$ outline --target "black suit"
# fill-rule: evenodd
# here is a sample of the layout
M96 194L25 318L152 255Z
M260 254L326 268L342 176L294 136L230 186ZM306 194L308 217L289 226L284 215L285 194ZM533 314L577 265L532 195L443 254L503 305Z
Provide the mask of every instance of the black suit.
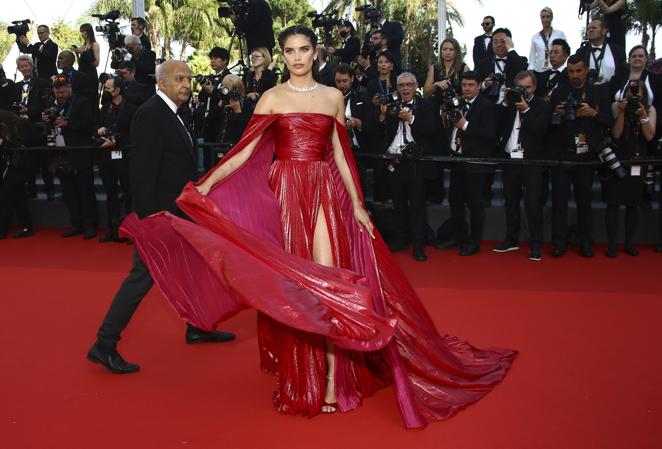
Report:
M478 66L479 62L494 55L492 43L492 38L490 37L489 43L486 49L485 44L485 35L483 34L478 36L474 39L473 54L473 61L474 67Z
M620 88L627 78L628 74L627 62L625 49L613 43L607 42L605 45L609 47L614 60L615 72L612 78L604 83L609 86L610 95L612 95ZM591 43L578 48L576 54L586 61L587 67L590 67L590 64L593 58L592 47Z
M398 70L402 67L401 54L401 46L404 39L404 29L401 22L385 20L379 29L388 35L388 49L395 59L395 65Z
M134 79L126 84L126 89L123 96L127 101L133 104L138 107L140 106L153 96L155 92L155 88L154 84L144 84L140 83Z
M156 54L152 51L142 47L140 54L131 58L131 62L133 62L135 66L135 80L143 84L155 84L155 78L154 78L156 63L155 64ZM117 70L121 61L117 61L114 57L111 62L111 68Z
M58 50L58 45L49 39L44 43L38 42L34 44L25 45L17 42L20 52L32 55L34 64L34 71L37 76L42 79L48 79L57 74L57 70L56 61L59 49Z
M142 47L146 50L151 51L152 47L149 38L146 33L144 33L139 37Z
M451 219L453 223L454 240L459 244L471 243L478 244L482 238L482 234L485 220L485 213L482 198L486 177L494 169L489 166L467 163L460 163L454 165L451 169L449 192L449 201L451 212ZM456 142L460 142L460 153L456 144L454 154L465 157L490 157L494 155L496 146L497 129L495 104L479 94L474 100L466 116L468 123L466 131L458 130L456 134ZM471 220L471 229L468 237L467 232L465 218L465 206L469 209Z
M342 47L335 50L334 55L339 58L342 63L351 64L349 63L353 62L360 53L360 48L361 44L359 38L355 36L349 36L343 43Z
M20 96L17 90L14 82L10 80L6 80L6 85L0 85L0 110L12 110L11 106L16 103L20 100Z
M570 93L598 110L598 114L593 118L578 118L573 121L563 120L560 125L552 125L549 138L549 143L554 159L575 161L594 161L605 137L614 120L611 108L611 97L607 85L597 85L590 89L587 87L577 90L567 87L560 87L552 94L551 103L553 107L564 101ZM552 168L552 240L556 248L564 248L566 241L567 213L570 186L572 183L578 216L577 230L580 243L591 244L592 226L591 196L595 167L589 166ZM577 136L585 136L589 151L578 153L576 143Z
M549 101L554 90L561 86L569 86L569 78L567 72L567 68L564 68L561 72L556 72L552 69L542 72L534 72L537 80L537 88L535 94L539 97Z
M163 210L182 215L174 202L186 183L197 178L197 165L191 139L185 128L176 115L159 95L155 95L135 112L131 127L131 139L133 146L129 163L129 176L134 198L134 209L141 218L156 212ZM153 280L143 262L135 251L131 271L118 291L98 332L98 344L109 349L113 348L120 339L120 335L128 323L138 306L153 284Z
M519 56L515 50L512 50L507 53L503 73L505 77L505 86L510 87L514 86L514 79L517 74L522 71L527 70L528 66L527 58ZM497 72L496 60L497 56L495 55L482 60L477 64L476 69L480 76L483 80L493 74ZM498 96L490 95L486 95L487 89L482 93L495 103L498 99Z
M72 68L70 71L61 73L62 75L67 77L71 84L72 93L75 95L87 98L94 104L96 104L97 98L97 94L94 82L90 82L90 77L84 73Z
M400 160L398 164L392 164L393 169L387 171L386 178L390 186L394 204L394 223L395 243L406 243L409 236L414 248L422 250L425 243L427 227L426 192L426 183L431 168L428 163L405 158ZM419 154L428 155L434 153L434 137L439 126L439 122L436 105L428 99L416 98L413 107L414 122L410 125L411 136L419 149ZM380 125L384 138L384 152L388 149L394 140L403 122L396 116L387 115L386 119Z
M529 229L529 247L540 249L543 239L543 207L542 196L543 192L544 168L539 166L529 165L503 165L503 178L506 213L506 242L516 243L519 239L520 233L520 203L523 196ZM539 97L535 96L529 100L529 111L519 113L520 123L518 140L525 160L545 159L546 155L546 139L551 120L552 108L550 104ZM509 106L498 106L498 116L503 118L500 128L500 146L503 152L502 157L510 157L512 148L508 148L509 141L513 135L513 130L517 115L517 110L513 104Z
M319 71L320 82L326 86L335 87L335 77L334 73L336 66L332 64L327 62L325 66Z
M257 47L266 47L271 54L275 44L273 28L273 20L271 6L264 0L249 0L249 13L245 19L237 18L235 26L245 32L247 48L248 54Z

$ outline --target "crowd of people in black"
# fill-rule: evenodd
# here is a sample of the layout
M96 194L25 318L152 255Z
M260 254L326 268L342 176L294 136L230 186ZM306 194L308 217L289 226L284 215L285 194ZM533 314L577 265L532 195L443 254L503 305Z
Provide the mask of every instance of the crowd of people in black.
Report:
M424 81L404 67L400 49L405 34L402 24L378 16L362 43L351 20L340 20L337 31L341 41L336 47L327 41L318 47L319 82L337 87L345 96L347 133L356 154L387 155L381 158L358 158L362 177L374 179L374 203L392 203L390 247L395 252L412 246L414 259L426 261L425 246L433 242L439 249L456 248L463 257L479 253L497 165L464 158L507 158L501 166L507 235L492 251L505 252L519 249L522 198L528 227L529 259L542 260L543 209L551 197L553 257L565 254L568 238L568 203L572 192L578 209L573 235L583 256L593 257L592 189L596 175L601 181L606 210L607 256L617 256L619 206L625 206L624 252L637 256L634 240L641 201L654 195L655 165L620 162L657 156L661 128L655 106L662 100L662 77L651 70L646 48L638 45L625 52L623 27L618 26L624 1L596 1L593 6L605 14L590 21L584 43L573 52L561 31L552 28L553 11L546 7L540 12L541 30L532 37L529 58L517 54L509 28L497 28L493 16L483 18L483 31L473 42L473 69L465 60L460 43L450 36L439 44L438 61L430 66ZM90 24L80 26L82 46L60 51L44 25L37 27L38 44L30 44L24 35L16 40L22 53L15 62L24 80L13 84L0 68L0 138L3 146L0 194L0 238L6 238L14 214L20 226L13 238L33 235L28 198L35 195L35 175L41 175L48 200L54 200L53 177L57 175L72 224L62 237L96 238L100 224L94 187L95 164L107 196L107 232L99 241L122 242L118 232L121 219L131 208L132 191L128 181L131 153L132 117L141 104L155 94L154 77L156 62L142 18L134 18L123 48L113 53L114 76L98 76L99 48ZM201 154L201 166L206 172L240 139L262 94L279 82L279 68L272 55L273 36L253 36L247 50L251 63L240 76L230 71L230 51L215 46L209 53L211 74L196 78L201 91L177 112ZM450 219L434 232L428 225L427 203L444 199L444 175L449 176ZM459 162L430 162L421 156L450 156ZM53 147L43 151L21 151L19 147ZM560 162L552 166L539 160Z

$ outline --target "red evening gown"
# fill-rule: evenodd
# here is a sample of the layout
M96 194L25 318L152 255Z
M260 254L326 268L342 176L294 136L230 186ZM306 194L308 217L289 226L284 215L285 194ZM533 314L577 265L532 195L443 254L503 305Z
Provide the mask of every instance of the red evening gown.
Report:
M293 113L254 117L241 140L220 165L261 135L250 159L232 174L214 186L207 196L199 195L192 184L187 185L177 203L195 223L162 212L139 221L134 214L125 220L121 231L132 239L166 299L186 322L210 331L221 321L247 307L258 310L258 336L261 367L279 379L273 402L277 410L284 413L313 415L320 412L325 392L326 379L325 338L335 344L335 391L341 412L353 409L378 388L392 383L406 427L419 427L453 416L456 412L481 398L502 380L517 355L515 350L496 348L481 350L455 337L439 335L425 309L378 234L375 240L360 230L353 217L352 206L333 157L332 139L335 132L341 143L357 189L360 184L343 125L330 116L314 113ZM326 220L335 267L325 267L312 261L313 236L318 216Z

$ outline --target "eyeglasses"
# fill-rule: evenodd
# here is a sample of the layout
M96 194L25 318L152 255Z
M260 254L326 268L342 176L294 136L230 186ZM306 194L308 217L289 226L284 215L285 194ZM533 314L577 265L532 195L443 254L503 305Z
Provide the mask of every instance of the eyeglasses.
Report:
M416 85L416 83L411 82L409 83L398 83L397 86L400 87L405 87L409 88L417 86Z

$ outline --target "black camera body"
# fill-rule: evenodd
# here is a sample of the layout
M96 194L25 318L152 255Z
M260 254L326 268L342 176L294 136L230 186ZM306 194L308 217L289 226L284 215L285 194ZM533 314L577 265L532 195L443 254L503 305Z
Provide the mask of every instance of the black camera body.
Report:
M399 92L394 90L393 92L382 94L377 94L377 103L380 105L387 105L387 115L394 116L398 115L402 104Z
M198 84L201 85L206 84L209 82L215 83L215 79L212 77L206 75L198 74L193 77Z
M364 18L364 23L370 23L373 27L378 24L382 17L382 12L376 7L367 3L366 5L356 7L355 11L359 12L363 12Z
M93 144L97 146L100 146L105 143L104 138L112 140L113 136L114 138L114 133L106 128L106 132L102 135L100 135L96 134L92 136Z
M240 101L242 97L241 93L239 89L235 88L230 89L226 87L221 87L219 90L220 95L220 99L227 105L231 101Z
M498 97L502 86L505 82L505 76L500 73L493 73L488 77L493 83L488 89L486 94L491 97Z
M457 123L461 119L462 115L461 109L462 107L462 102L458 97L455 90L452 85L445 89L444 89L436 85L434 95L440 106L440 112L447 115L449 120L453 123Z
M565 108L563 113L554 112L552 116L552 124L559 125L563 119L567 121L572 121L576 120L576 111L581 108L582 104L581 100L577 99L570 92L566 99L559 104Z
M7 30L8 34L15 34L17 37L26 35L29 31L29 24L31 23L30 19L23 19L25 20L14 21L10 22L14 25L8 27Z
M110 49L114 51L116 49L123 46L125 36L121 33L118 20L120 16L119 10L114 10L104 14L94 14L91 16L97 18L101 21L105 21L106 23L95 27L95 31L102 33L108 42Z
M248 16L250 8L249 0L217 0L220 4L227 3L227 6L220 6L218 9L218 14L220 18L228 18L232 15L234 15L238 18L244 19Z
M506 99L509 105L513 105L522 101L526 94L526 90L519 86L514 86L508 90L506 95Z

